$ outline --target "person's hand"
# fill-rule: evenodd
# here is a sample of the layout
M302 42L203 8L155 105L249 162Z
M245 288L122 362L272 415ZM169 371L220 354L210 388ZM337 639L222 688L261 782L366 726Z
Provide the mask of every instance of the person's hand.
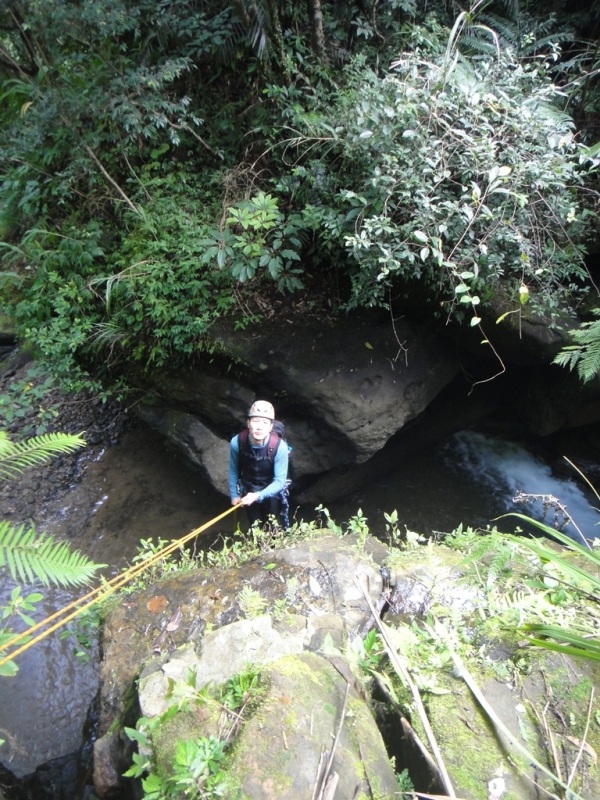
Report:
M241 504L242 502L242 498L238 497L234 497L236 498L231 498L231 505L235 506Z
M250 505L257 501L259 496L259 492L251 492L244 496L241 500L241 504L245 506Z

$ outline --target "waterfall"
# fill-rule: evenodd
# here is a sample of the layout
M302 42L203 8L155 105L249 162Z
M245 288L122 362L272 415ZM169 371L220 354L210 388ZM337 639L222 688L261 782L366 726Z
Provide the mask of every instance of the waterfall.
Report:
M554 518L554 506L544 511L544 505L541 499L525 504L515 503L514 499L520 492L530 495L549 495L557 499L587 538L595 538L600 535L600 514L590 503L583 492L573 480L556 477L548 465L518 444L473 431L461 431L453 436L444 448L444 458L448 467L466 474L480 489L485 487L490 493L492 502L507 511L517 511L535 518L552 526ZM579 538L573 526L571 522L561 529L569 535ZM563 522L564 516L559 512L556 517L559 524Z

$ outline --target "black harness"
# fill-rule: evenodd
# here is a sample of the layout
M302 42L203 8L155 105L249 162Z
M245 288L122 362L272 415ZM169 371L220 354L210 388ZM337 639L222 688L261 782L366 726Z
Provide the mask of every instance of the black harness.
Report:
M263 489L272 482L274 474L274 461L281 439L275 431L271 431L267 442L261 447L253 447L250 442L248 429L244 429L238 436L239 452L239 477L247 491L255 492Z

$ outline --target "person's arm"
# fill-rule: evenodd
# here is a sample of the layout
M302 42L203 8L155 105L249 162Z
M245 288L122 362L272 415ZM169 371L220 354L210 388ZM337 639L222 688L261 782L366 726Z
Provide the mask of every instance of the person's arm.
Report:
M230 441L229 470L229 491L232 505L238 505L241 501L238 490L239 470L239 443L238 434Z
M282 440L279 444L274 461L274 474L273 481L266 487L259 492L257 498L259 502L268 497L278 494L284 488L287 477L288 469L288 448L286 442Z

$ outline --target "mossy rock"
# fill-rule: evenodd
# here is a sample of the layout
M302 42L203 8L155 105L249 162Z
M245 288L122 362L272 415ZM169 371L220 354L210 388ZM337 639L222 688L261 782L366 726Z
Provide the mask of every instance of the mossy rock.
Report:
M329 660L312 653L284 657L263 669L269 689L260 707L243 728L232 750L228 771L232 784L229 797L233 800L311 800L323 751L330 751L339 725L347 682ZM340 776L336 797L345 798L364 797L393 798L397 783L382 738L365 700L351 687L348 697L346 713L331 769Z
M511 681L494 677L473 660L467 667L489 704L502 722L534 758L554 774L561 774L563 782L569 776L584 738L592 687L599 687L600 668L591 661L576 660L564 655L535 649L530 652L531 666L527 675L513 674ZM558 789L549 778L533 765L495 728L462 679L439 673L437 684L449 693L425 696L427 712L457 796L469 800L488 800L491 794L491 781L502 784L502 800L538 800L540 791L536 784L555 794ZM596 763L596 755L600 750L600 728L594 715L600 716L600 706L596 701L592 708L584 746L570 788L585 800L600 798L600 771ZM413 719L414 727L425 741L426 737L417 719ZM554 744L555 756L552 756L549 730Z
M260 679L260 691L244 712L243 724L222 767L228 785L227 800L312 800L319 767L322 774L339 727L347 685L348 695L345 714L331 768L340 778L335 796L384 799L394 797L396 778L382 739L359 684L352 680L350 685L337 668L327 659L312 653L284 657L263 667ZM209 701L200 705L190 702L155 728L152 734L153 759L156 765L156 773L163 779L172 776L178 741L192 741L211 736L223 739L223 710L220 704ZM209 692L215 698L219 698L219 686ZM351 677L349 667L340 668Z
M14 319L1 311L0 312L0 343L4 343L1 337L13 337L15 333L15 323Z

